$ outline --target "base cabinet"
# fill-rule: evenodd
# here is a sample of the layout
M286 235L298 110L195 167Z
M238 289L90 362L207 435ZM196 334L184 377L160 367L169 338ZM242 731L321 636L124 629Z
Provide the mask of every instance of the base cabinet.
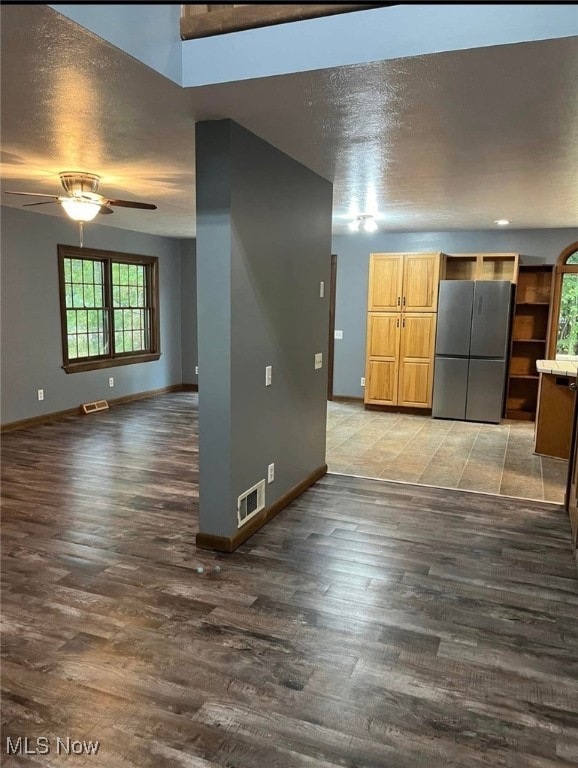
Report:
M398 374L398 365L396 361L370 360L366 370L365 403L395 405L397 402Z
M401 405L409 407L430 408L432 403L433 364L436 322L436 313L369 313L368 320L365 402L369 404L394 405Z

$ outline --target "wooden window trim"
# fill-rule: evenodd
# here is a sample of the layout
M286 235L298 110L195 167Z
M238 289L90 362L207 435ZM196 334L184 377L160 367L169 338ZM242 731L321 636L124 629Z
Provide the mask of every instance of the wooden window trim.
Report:
M158 257L130 254L121 252L87 248L58 244L58 265L60 300L61 330L63 363L62 368L67 374L160 360L161 355L160 342L159 292L158 265ZM66 258L91 260L105 262L104 279L105 304L109 312L110 354L105 356L95 356L89 359L73 360L68 359L68 348L64 262ZM148 265L147 298L151 316L151 350L146 352L114 353L114 316L112 303L111 262Z
M549 337L548 344L547 359L556 359L557 338L561 296L562 280L564 274L573 273L578 273L578 265L567 265L566 260L578 250L578 241L576 241L562 251L557 260L554 270L552 297L552 305L549 329Z

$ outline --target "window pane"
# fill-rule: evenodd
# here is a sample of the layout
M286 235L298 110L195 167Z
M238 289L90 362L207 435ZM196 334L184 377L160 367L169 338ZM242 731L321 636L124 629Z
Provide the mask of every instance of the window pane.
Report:
M136 286L135 288L131 287L129 290L129 306L134 307L138 306L138 292Z
M86 283L93 283L93 262L90 260L83 260L83 281Z
M88 334L81 334L77 337L78 339L78 357L80 358L88 356Z
M569 265L578 265L578 251L576 251L576 252L572 254L567 258L565 263Z
M72 306L78 308L84 307L83 288L82 283L75 284L74 283L72 287L73 297Z
M67 330L66 328L68 334L72 334L76 333L76 311L72 310L67 310L66 314L67 322Z
M72 272L71 259L66 258L63 260L64 272L64 278L65 282L72 282Z
M124 346L124 337L122 332L115 331L115 350L117 354L121 354L125 351Z
M574 357L578 356L578 273L567 273L562 275L562 279L560 301L560 309L558 323L557 345L556 350L556 358L567 357Z
M77 339L76 335L68 335L68 355L69 359L74 359L78 357L77 346Z
M65 288L65 306L68 307L72 307L73 305L72 294L72 286L68 283Z
M79 310L81 311L77 311L77 332L87 332L88 326L87 311Z
M72 282L82 282L83 268L83 261L76 259L71 260L72 274Z

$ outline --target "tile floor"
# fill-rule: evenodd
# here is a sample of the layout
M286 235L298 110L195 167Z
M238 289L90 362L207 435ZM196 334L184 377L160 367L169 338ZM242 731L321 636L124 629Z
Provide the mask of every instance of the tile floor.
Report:
M328 402L327 461L330 472L424 484L446 488L454 488L562 503L566 479L567 461L536 456L533 452L533 422L504 421L499 425L440 420L426 416L399 414L364 409L361 403Z

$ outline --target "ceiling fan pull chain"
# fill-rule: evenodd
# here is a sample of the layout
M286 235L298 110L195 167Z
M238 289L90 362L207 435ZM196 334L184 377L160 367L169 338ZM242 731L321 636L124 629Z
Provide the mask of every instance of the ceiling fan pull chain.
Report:
M83 222L81 221L79 221L79 232L80 244L80 248L84 247L83 246Z

